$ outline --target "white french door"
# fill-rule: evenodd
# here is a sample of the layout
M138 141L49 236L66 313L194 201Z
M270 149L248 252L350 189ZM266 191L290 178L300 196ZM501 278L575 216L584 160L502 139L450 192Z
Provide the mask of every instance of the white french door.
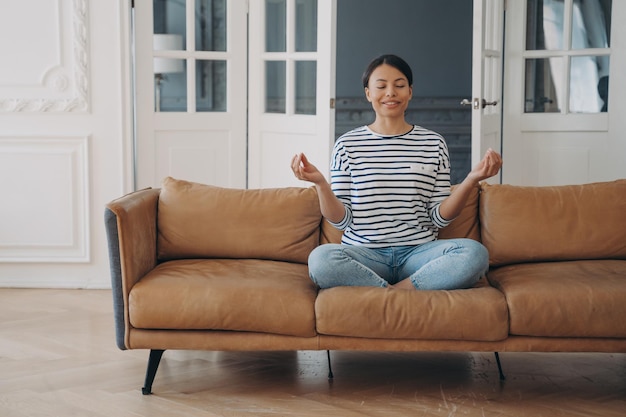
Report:
M621 96L626 89L626 28L622 23L626 17L626 2L619 0L528 0L508 2L506 36L505 106L506 114L503 127L505 159L504 182L525 185L559 185L611 180L626 177L626 141L623 133L626 128L626 106Z
M171 176L192 181L222 186L242 188L246 186L247 11L246 2L239 0L143 0L135 2L134 19L135 51L136 128L135 161L136 187L158 186L164 177Z
M248 182L250 188L259 188L307 185L293 178L289 162L294 154L302 152L323 172L328 174L330 155L334 141L335 42L336 0L258 0L250 2L249 118L249 149Z
M479 162L488 148L492 148L498 152L502 152L501 140L502 136L501 128L502 114L502 85L504 29L504 0L474 0L473 11L473 29L472 76L472 99L470 104L472 108L472 167ZM493 177L489 182L500 182L500 177Z
M336 0L143 0L135 2L134 18L136 126L135 161L136 187L158 186L165 175L218 186L244 188L261 188L303 184L292 179L288 163L295 152L305 152L323 172L327 172L334 128L334 66Z

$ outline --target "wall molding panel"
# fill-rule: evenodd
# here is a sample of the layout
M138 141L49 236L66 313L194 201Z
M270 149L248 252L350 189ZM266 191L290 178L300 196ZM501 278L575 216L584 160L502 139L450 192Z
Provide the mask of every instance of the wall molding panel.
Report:
M82 263L90 261L89 198L89 136L49 137L0 137L0 177L5 179L3 183L3 195L10 197L0 203L0 216L3 220L0 230L0 262L51 262Z
M89 60L89 17L87 0L36 0L25 2L12 2L12 11L0 17L0 37L11 41L0 44L0 51L3 57L3 63L0 69L0 112L90 112ZM31 22L26 26L23 22Z

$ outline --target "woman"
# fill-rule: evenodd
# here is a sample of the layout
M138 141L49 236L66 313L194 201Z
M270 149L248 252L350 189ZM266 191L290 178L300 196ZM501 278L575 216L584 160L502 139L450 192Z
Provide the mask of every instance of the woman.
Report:
M406 122L405 112L412 97L413 73L405 61L394 55L384 55L372 60L362 78L366 98L371 103L376 115L374 122L346 133L335 142L331 163L331 185L322 174L302 153L292 157L291 166L296 178L314 183L318 193L321 211L326 220L344 232L341 244L320 245L309 256L309 271L311 279L321 288L356 285L426 290L467 288L473 286L488 269L488 253L484 246L471 239L437 240L438 229L447 225L460 213L473 188L481 181L498 173L502 163L500 155L490 149L451 195L449 154L444 140L439 134Z

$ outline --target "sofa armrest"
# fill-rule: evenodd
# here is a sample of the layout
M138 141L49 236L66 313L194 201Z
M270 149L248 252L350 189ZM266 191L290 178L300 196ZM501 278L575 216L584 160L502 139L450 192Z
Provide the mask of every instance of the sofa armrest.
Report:
M113 298L117 346L121 349L126 349L128 345L128 334L130 327L128 309L128 301L130 290L144 275L155 267L157 263L157 208L160 189L146 189L126 195L107 204L105 210L105 225L107 234Z

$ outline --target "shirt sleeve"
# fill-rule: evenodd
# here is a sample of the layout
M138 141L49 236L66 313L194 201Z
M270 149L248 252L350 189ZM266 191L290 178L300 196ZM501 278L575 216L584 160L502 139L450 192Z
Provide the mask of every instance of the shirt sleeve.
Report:
M329 223L339 230L345 230L351 224L352 220L351 195L350 196L351 184L351 177L347 154L345 149L341 140L339 139L334 146L331 161L330 171L331 181L331 188L336 197L342 202L345 208L345 214L343 219L337 223L328 221Z
M431 220L436 227L442 228L450 224L455 219L446 219L441 216L440 211L441 204L450 194L450 162L448 149L444 139L441 138L439 149L439 161L437 173L435 180L432 197L429 203L429 213Z

